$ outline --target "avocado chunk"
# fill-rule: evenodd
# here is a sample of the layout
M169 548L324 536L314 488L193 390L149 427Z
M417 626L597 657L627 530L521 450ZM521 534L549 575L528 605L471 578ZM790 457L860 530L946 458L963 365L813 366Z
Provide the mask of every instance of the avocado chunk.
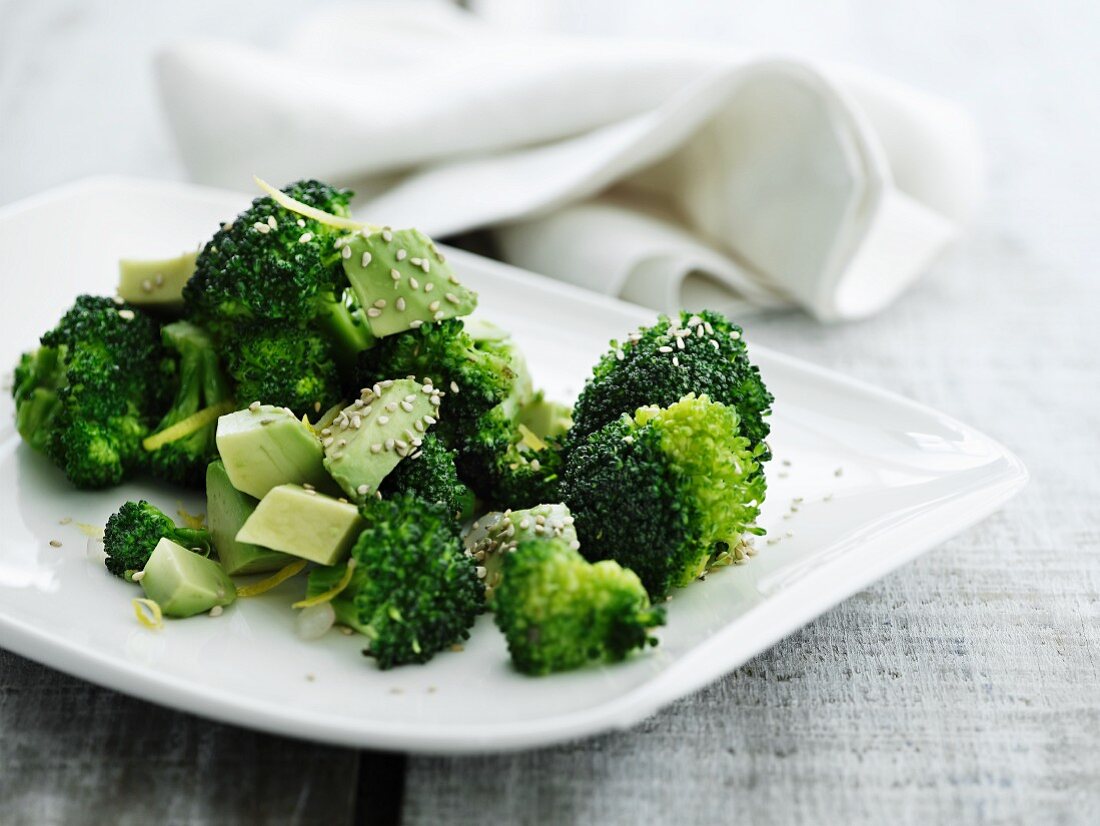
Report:
M287 483L306 484L324 488L332 484L323 467L323 451L319 440L309 427L285 408L253 404L249 408L219 417L216 435L216 444L228 477L235 488L260 500L274 487Z
M572 425L572 412L571 407L562 403L546 399L542 391L538 391L531 400L521 406L518 415L518 424L523 425L540 440L564 436Z
M236 588L219 564L166 538L161 538L145 566L140 583L147 597L158 603L165 616L183 618L208 611L216 606L230 605L236 598Z
M169 259L149 260L121 259L119 263L119 278L117 293L119 297L132 304L154 310L163 310L171 312L182 312L184 308L182 293L183 287L193 274L198 253L194 250Z
M236 541L236 535L258 504L258 500L236 489L232 484L222 462L214 461L208 466L206 477L207 511L207 525L223 569L230 575L250 574L274 571L292 562L293 558L285 554L256 545Z
M465 539L466 547L477 562L486 569L485 582L487 596L491 596L493 591L500 584L504 556L517 548L520 543L531 540L562 539L575 549L580 547L572 515L565 504L543 504L527 509L486 514L477 520Z
M236 541L255 544L325 565L333 565L344 558L365 526L356 506L298 485L286 484L275 487L265 496L237 534Z
M361 502L376 491L383 480L404 457L416 452L428 428L435 423L441 393L431 385L411 379L385 380L371 388L365 388L357 401L342 410L330 426L321 432L325 452L324 467L351 499Z
M387 228L354 238L348 243L343 263L344 270L361 305L366 308L367 320L373 334L379 338L411 329L424 323L467 315L476 308L477 294L464 287L429 237L415 229L391 230Z

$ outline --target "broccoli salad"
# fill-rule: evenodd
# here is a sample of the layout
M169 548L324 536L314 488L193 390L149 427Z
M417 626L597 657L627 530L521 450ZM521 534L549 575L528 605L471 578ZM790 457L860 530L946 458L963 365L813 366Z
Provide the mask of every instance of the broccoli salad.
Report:
M428 236L416 230L361 224L349 215L351 192L308 179L277 190L257 180L265 194L216 232L198 253L164 261L121 261L117 296L81 296L16 367L13 390L18 433L80 489L102 489L143 475L206 492L206 515L177 521L145 500L123 502L102 531L106 570L135 589L136 619L155 629L167 619L220 614L233 603L294 579L302 598L289 604L305 637L315 638L334 627L357 638L379 669L426 662L442 651L459 650L479 614L491 612L519 672L538 675L620 660L656 644L670 595L718 567L748 561L764 496L771 397L747 352L741 329L715 311L684 312L629 333L598 360L573 407L548 398L533 383L524 358L507 331L471 316L478 302Z

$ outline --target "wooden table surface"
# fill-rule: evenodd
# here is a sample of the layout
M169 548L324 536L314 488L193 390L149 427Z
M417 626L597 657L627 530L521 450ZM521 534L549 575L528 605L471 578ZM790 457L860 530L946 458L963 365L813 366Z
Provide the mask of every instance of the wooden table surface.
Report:
M976 227L902 301L871 321L826 329L796 313L748 321L749 339L862 378L930 404L982 429L1017 451L1032 472L1031 485L1005 510L856 596L712 686L678 703L631 731L528 754L452 759L361 753L262 735L174 712L95 687L0 650L0 824L89 823L704 823L1096 823L1100 807L1100 235L1097 230L1100 77L1094 60L1100 15L1092 4L1058 0L1023 10L999 3L905 2L886 6L865 0L822 9L808 0L768 11L748 2L696 2L687 10L644 6L622 26L750 40L863 63L968 103L981 120L989 147L989 198ZM265 37L296 4L283 0L257 5L198 2L168 14L137 2L0 2L0 203L82 174L115 170L177 177L180 173L151 97L144 61L155 46L173 35L218 28ZM624 3L615 0L568 24L608 30ZM581 13L582 4L561 0L556 6Z

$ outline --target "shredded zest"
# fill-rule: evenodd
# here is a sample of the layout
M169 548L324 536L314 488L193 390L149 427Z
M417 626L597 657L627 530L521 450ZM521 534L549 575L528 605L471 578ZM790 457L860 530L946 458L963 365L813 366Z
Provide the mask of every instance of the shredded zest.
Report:
M349 218L340 217L308 205L291 197L254 175L253 179L257 186L281 206L288 210L312 219L326 225L349 230L359 230L367 227L375 229L370 225L355 221Z
M548 447L547 443L525 425L519 423L518 429L522 436L521 442L535 451L542 451Z
M167 444L190 435L201 428L216 421L219 417L233 411L236 407L232 401L224 401L205 408L165 429L146 438L142 443L144 449L151 452Z
M201 513L193 514L187 511L182 502L177 502L177 514L187 527L194 530L201 530L205 528L206 515Z
M162 611L158 603L151 599L145 598L134 598L132 603L135 615L140 624L151 630L160 630L164 624Z
M237 597L253 597L264 593L272 589L301 572L307 565L307 560L299 560L287 565L269 577L256 583L237 588Z
M345 572L339 581L333 587L326 591L304 599L292 604L292 608L305 608L310 607L331 601L341 593L349 584L351 580L355 569L356 563L355 559L349 559Z

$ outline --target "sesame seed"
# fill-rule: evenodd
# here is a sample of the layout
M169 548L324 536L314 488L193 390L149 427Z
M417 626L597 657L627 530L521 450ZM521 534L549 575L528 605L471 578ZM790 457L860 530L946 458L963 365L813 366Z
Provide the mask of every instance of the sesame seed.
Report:
M387 451L393 451L395 444L395 440L392 438L390 438L385 441L384 446Z
M434 289L434 283L428 282L424 288L424 293L431 293Z
M331 435L331 429L329 428L324 428L321 432L322 437L323 436L327 436Z
M299 243L306 243L310 242L313 238L313 234L309 232L305 232L298 239Z
M330 447L335 441L334 437L329 437L323 439L322 443L324 447Z
M58 548L62 547L62 542L59 540L53 539L55 540L50 540L49 544L54 548Z
M407 452L408 448L408 444L406 441L399 439L395 440L395 445L399 450L403 452Z
M393 237L392 233L388 227L382 231L381 235L384 242L389 243L391 242Z
M377 423L379 426L383 426L389 422L389 416L382 415L377 418Z
M385 299L379 298L374 303L374 307L381 309L385 307L387 303Z
M267 221L267 225L272 229L278 229L278 224L274 216L268 216Z
M457 278L453 273L448 276L448 281L452 284L457 286L461 284ZM440 256L439 260L442 261L442 257Z
M709 339L709 343L716 351L720 350L720 346L718 342L713 339Z
M476 566L475 570L476 574L479 579L484 579L487 574L487 569L483 566Z
M371 253L368 251L363 251L360 262L362 268L366 268L371 263L372 257Z
M304 489L304 492L308 495L312 496L316 496L317 494L316 490L306 488L308 489Z
M128 309L123 309L118 311L119 317L127 321L131 321L135 318L135 314L132 310Z
M149 279L144 279L141 284L141 288L143 292L148 293L152 292L153 288L153 282Z
M373 443L370 448L372 453L377 454L381 452L384 446L380 443Z
M297 226L301 227L299 228L303 228L307 225L304 219L299 218L296 222Z
M341 251L342 258L346 259L350 259L352 252L350 246L344 246Z
M441 310L434 312L433 319L437 321L442 320L445 316L444 312Z
M396 309L401 312L404 312L406 308L406 300L402 297L398 297L395 303Z
M621 361L625 359L625 353L621 348L616 351L616 360Z
M419 267L422 260L418 257L414 257L409 259L411 265Z
M315 486L313 484L306 482L305 481L302 485L303 488L307 490L315 490Z
M361 484L355 489L359 495L365 495L369 493L369 486L365 484Z
M396 412L397 408L397 403L390 401L385 406L386 411L390 413Z
M216 605L209 610L209 616L215 618L221 616L224 610L221 605Z
M672 353L674 349L670 346L660 346L658 349L659 352L664 353Z
M409 282L412 289L417 291L419 288L419 284L418 280L414 277L410 276Z
M425 428L424 424L421 420L417 420L413 425L415 429L419 432L424 432Z
M409 322L409 327L412 329L418 329L423 323L423 321L419 319L415 319Z
M391 278L395 281L399 281L401 277L400 272L396 269L391 269L390 274Z
M423 259L421 263L421 268L424 273L430 273L430 263L427 259Z
M430 403L434 406L439 406L441 402L439 396L434 395L429 398Z
M672 361L672 362L674 366L678 367L681 365L677 356L673 356Z
M677 348L680 350L684 350L686 345L683 338L678 337L676 340L677 344Z
M253 401L249 406L249 410L253 412L258 411L261 405L260 401Z
M376 318L382 315L382 311L376 307L372 307L367 310L368 317L372 318Z
M143 579L145 575L145 570L134 572L131 576L131 581L135 582L139 582Z
M401 408L406 412L413 412L413 407L410 403L406 401L402 401L400 404Z
M362 411L362 416L369 416L372 411L372 405L367 405Z
M359 429L361 425L361 418L360 414L356 413L351 418L351 425L353 429Z
M405 259L407 253L405 249L399 249L396 253L396 260L401 261Z
M456 381L452 380L449 385L452 392L458 395L460 389Z
M734 340L737 340L741 338L741 332L736 330L730 331L729 337Z
M460 303L458 296L453 293L447 293L445 296L446 300L451 303L456 305Z
M265 224L261 222L257 222L253 225L255 230L256 230L262 234L266 234L270 231L270 227Z

